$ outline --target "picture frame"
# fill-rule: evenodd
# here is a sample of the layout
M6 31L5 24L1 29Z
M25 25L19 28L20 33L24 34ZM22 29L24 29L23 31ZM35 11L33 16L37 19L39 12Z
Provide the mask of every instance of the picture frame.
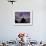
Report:
M15 25L18 26L30 26L31 25L32 27L33 21L33 13L32 15L33 12L29 10L19 10L15 12ZM22 20L22 18L23 18L23 19ZM26 22L25 23L25 21L26 21Z

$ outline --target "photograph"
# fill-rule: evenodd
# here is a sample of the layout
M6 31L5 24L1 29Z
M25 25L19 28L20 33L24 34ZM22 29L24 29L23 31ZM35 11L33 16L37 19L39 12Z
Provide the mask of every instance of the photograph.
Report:
M20 11L16 12L15 13L15 24L22 25L27 25L32 24L32 12L28 11L23 11L19 12Z

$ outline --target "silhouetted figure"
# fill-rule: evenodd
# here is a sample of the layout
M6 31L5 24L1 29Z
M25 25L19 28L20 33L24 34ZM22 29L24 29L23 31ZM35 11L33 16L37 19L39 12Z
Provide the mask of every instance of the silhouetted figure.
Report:
M23 17L20 23L26 23L26 21Z

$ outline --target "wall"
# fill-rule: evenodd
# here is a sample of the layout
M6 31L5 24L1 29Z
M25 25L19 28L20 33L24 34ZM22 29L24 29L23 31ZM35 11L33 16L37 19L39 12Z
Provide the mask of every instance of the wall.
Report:
M46 1L44 0L17 0L17 2L12 5L9 1L8 3L7 0L0 0L0 40L12 40L10 39L14 40L15 40L15 39L17 36L18 32L25 32L31 35L31 38L34 40L38 40L36 41L44 40L42 41L46 40ZM15 26L14 22L15 16L14 18L15 15L14 14L16 10L33 10L33 25L31 26Z

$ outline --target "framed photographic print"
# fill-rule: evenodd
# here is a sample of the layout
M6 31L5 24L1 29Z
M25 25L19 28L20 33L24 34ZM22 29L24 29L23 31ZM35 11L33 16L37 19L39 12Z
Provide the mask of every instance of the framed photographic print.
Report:
M15 25L32 25L32 11L16 11L15 14Z

